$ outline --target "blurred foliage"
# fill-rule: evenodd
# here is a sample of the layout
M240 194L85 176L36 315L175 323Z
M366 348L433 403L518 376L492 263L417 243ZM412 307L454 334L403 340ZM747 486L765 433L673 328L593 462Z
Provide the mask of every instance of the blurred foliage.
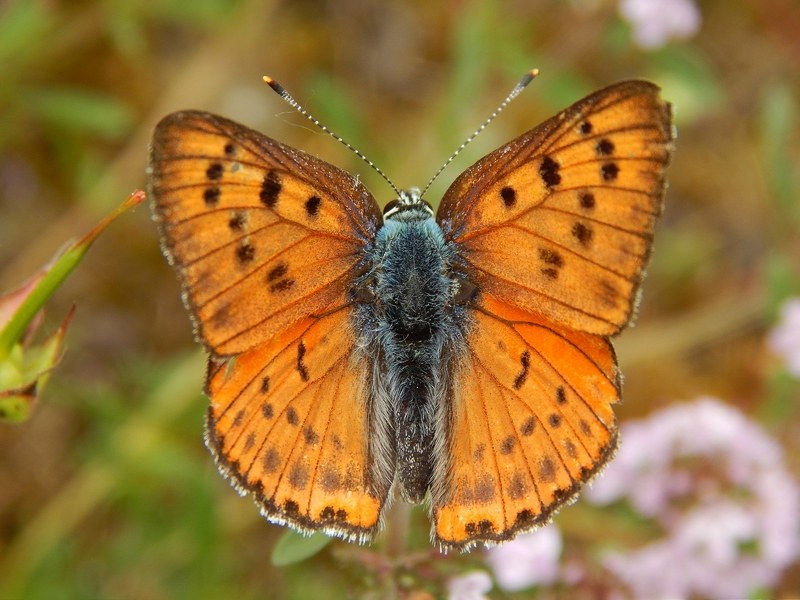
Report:
M782 299L800 291L799 128L800 6L790 0L702 1L702 27L696 36L648 52L636 46L614 0L418 2L227 0L136 2L121 0L59 2L7 0L0 7L0 289L12 289L43 264L72 232L86 228L130 190L144 185L148 141L155 122L173 109L200 108L226 115L359 174L382 203L391 199L387 186L357 158L309 125L259 82L264 73L282 82L304 106L377 163L400 186L422 185L459 143L480 123L524 72L535 65L543 74L441 175L428 196L434 203L457 173L473 161L591 90L630 76L657 81L675 107L679 134L668 196L636 328L619 338L618 351L627 383L620 418L645 415L674 401L711 393L761 419L784 446L792 472L800 476L800 389L765 348L764 335ZM266 524L250 500L240 498L219 475L203 445L202 359L179 299L178 285L159 253L156 230L142 206L117 224L53 299L53 315L62 315L76 301L67 354L34 417L24 424L0 427L0 598L278 598L404 596L414 589L439 594L446 578L480 564L480 554L442 557L429 548L425 510L412 509L406 546L400 556L389 532L371 553L336 540L306 561L279 568L269 563L282 528ZM568 540L608 540L641 534L578 503L556 518ZM769 594L777 599L800 587L800 569L794 568Z

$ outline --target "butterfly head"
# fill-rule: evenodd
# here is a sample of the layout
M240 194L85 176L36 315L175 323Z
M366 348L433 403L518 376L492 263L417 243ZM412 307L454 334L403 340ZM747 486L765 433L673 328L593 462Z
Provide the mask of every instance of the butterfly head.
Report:
M386 204L383 210L383 215L384 221L391 219L405 220L409 219L430 218L434 216L434 212L432 206L422 198L418 188L411 188L408 190L401 190L398 197Z

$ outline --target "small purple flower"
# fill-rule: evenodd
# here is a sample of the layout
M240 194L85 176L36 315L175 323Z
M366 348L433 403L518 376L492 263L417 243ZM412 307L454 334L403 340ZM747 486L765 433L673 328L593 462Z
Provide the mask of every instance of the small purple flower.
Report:
M635 41L641 48L652 49L665 45L670 38L686 39L694 35L699 29L701 21L701 15L699 10L692 0L620 0L619 11L622 17L631 24Z
M794 377L800 379L800 298L792 298L783 303L780 322L771 332L768 338L768 344L771 350L785 360L787 371Z
M800 557L800 489L785 468L780 446L755 423L741 413L713 398L701 398L697 402L669 407L642 421L623 424L621 448L616 458L585 496L597 505L625 500L640 514L655 521L665 533L662 538L635 551L608 554L605 566L628 585L634 595L660 598L699 596L722 597L747 597L752 591L775 584L784 569Z
M521 535L513 540L487 550L486 562L491 569L500 588L508 592L519 591L530 587L553 584L559 577L560 568L559 561L562 550L562 538L559 530L553 523L532 533Z
M447 586L447 596L448 600L488 600L485 594L492 589L492 580L488 573L484 571L472 571L449 580Z

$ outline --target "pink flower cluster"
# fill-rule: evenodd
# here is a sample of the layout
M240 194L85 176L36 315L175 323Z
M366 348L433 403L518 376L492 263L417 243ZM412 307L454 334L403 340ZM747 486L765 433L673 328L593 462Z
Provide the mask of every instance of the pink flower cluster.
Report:
M702 398L694 402L665 408L645 420L623 424L621 451L585 496L596 505L625 501L640 514L656 522L664 533L662 538L632 552L614 552L607 555L603 563L639 597L657 598L710 597L746 597L755 591L775 584L784 569L800 557L800 490L785 468L780 446L755 423L736 410L713 398Z
M670 38L690 38L699 30L701 22L701 15L699 9L692 0L620 0L619 9L620 15L631 24L635 44L646 49L652 49L660 47L666 44Z

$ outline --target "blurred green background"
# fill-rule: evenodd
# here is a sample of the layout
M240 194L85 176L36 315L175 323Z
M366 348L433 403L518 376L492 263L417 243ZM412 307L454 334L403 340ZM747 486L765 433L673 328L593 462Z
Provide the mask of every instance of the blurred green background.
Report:
M277 79L312 113L377 163L399 187L422 186L459 143L491 112L524 72L538 66L542 75L441 176L427 197L434 204L455 176L476 159L595 89L631 76L652 79L675 106L678 137L666 204L636 326L621 337L617 345L626 385L620 419L643 416L662 406L703 394L715 395L759 420L783 444L792 472L800 475L800 391L763 341L783 298L800 292L800 137L797 126L800 83L800 4L793 0L700 1L700 31L654 48L641 47L615 1L300 1L239 0L83 1L5 0L0 10L0 291L21 283L71 237L81 234L136 187L144 187L148 140L155 122L171 111L194 107L225 115L361 175L381 204L391 199L390 189L356 157L306 122L260 81L265 73ZM32 419L21 425L0 425L0 597L45 598L342 598L428 588L419 571L405 565L391 584L370 555L338 541L310 561L286 568L270 567L270 553L282 529L263 522L249 498L241 499L219 475L202 443L204 361L181 303L176 278L160 255L156 228L145 205L114 222L48 308L48 323L53 329L74 302L78 307L67 337L67 351ZM598 519L587 525L579 503L556 518L566 536L612 539L616 530ZM410 554L428 552L426 514L414 509L408 545ZM431 580L461 571L481 561L476 554L437 559ZM793 568L773 593L778 598L800 587L800 568Z

